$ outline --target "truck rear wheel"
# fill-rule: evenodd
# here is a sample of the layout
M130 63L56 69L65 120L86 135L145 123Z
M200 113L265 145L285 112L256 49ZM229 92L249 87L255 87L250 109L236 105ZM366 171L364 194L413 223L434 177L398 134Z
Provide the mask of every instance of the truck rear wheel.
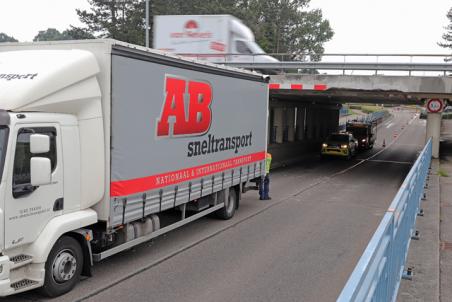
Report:
M229 195L228 200L225 202L225 206L216 212L217 217L221 218L222 219L227 220L233 217L234 216L237 205L237 197L236 190L232 187L229 191Z
M83 265L83 253L80 244L74 238L67 236L62 236L56 242L49 255L45 265L45 281L42 290L45 295L51 297L59 296L72 290L73 288L79 280Z

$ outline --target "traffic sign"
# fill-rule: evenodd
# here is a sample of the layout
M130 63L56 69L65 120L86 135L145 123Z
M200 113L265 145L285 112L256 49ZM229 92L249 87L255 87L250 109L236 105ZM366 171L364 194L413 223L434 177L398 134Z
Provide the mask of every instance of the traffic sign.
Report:
M427 107L427 111L431 113L437 113L442 112L444 108L444 104L442 100L440 99L428 99L426 107Z

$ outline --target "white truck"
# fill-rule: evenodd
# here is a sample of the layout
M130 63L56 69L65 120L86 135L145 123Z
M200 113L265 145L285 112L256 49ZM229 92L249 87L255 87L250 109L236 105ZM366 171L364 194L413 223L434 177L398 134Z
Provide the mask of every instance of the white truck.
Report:
M149 49L112 40L89 40L33 43L4 43L0 48L0 297L40 287L48 296L58 296L72 289L82 275L90 276L93 263L130 248L213 212L225 220L232 217L249 182L258 179L265 173L264 160L266 149L268 90L266 79L259 74L181 58Z
M154 33L153 38L154 48L160 50L196 58L202 60L219 63L224 62L254 62L259 63L272 62L278 62L278 60L266 54L255 41L254 33L239 19L230 15L161 15L154 17Z

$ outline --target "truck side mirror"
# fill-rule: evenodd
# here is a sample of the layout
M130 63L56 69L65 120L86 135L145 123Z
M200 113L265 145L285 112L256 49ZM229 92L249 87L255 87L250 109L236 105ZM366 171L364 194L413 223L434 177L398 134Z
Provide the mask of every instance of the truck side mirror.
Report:
M30 152L33 154L46 153L50 151L50 138L48 135L38 134L33 134L31 135L30 136Z
M49 158L41 157L32 157L30 161L30 173L31 185L33 186L37 186L46 185L51 183L51 162Z

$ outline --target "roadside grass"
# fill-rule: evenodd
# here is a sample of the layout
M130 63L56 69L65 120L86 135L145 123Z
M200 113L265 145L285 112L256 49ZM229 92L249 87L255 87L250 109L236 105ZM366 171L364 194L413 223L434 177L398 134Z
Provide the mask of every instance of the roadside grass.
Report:
M437 174L441 177L449 177L449 176L448 172L443 169L444 168L439 168L437 172Z
M362 111L364 113L368 114L380 111L383 111L387 110L383 107L375 105L370 105L356 104L352 104L350 105L349 106L349 110L353 110L353 109Z
M385 110L384 108L379 106L366 105L361 107L361 111L363 111L365 113L372 113L381 111Z

